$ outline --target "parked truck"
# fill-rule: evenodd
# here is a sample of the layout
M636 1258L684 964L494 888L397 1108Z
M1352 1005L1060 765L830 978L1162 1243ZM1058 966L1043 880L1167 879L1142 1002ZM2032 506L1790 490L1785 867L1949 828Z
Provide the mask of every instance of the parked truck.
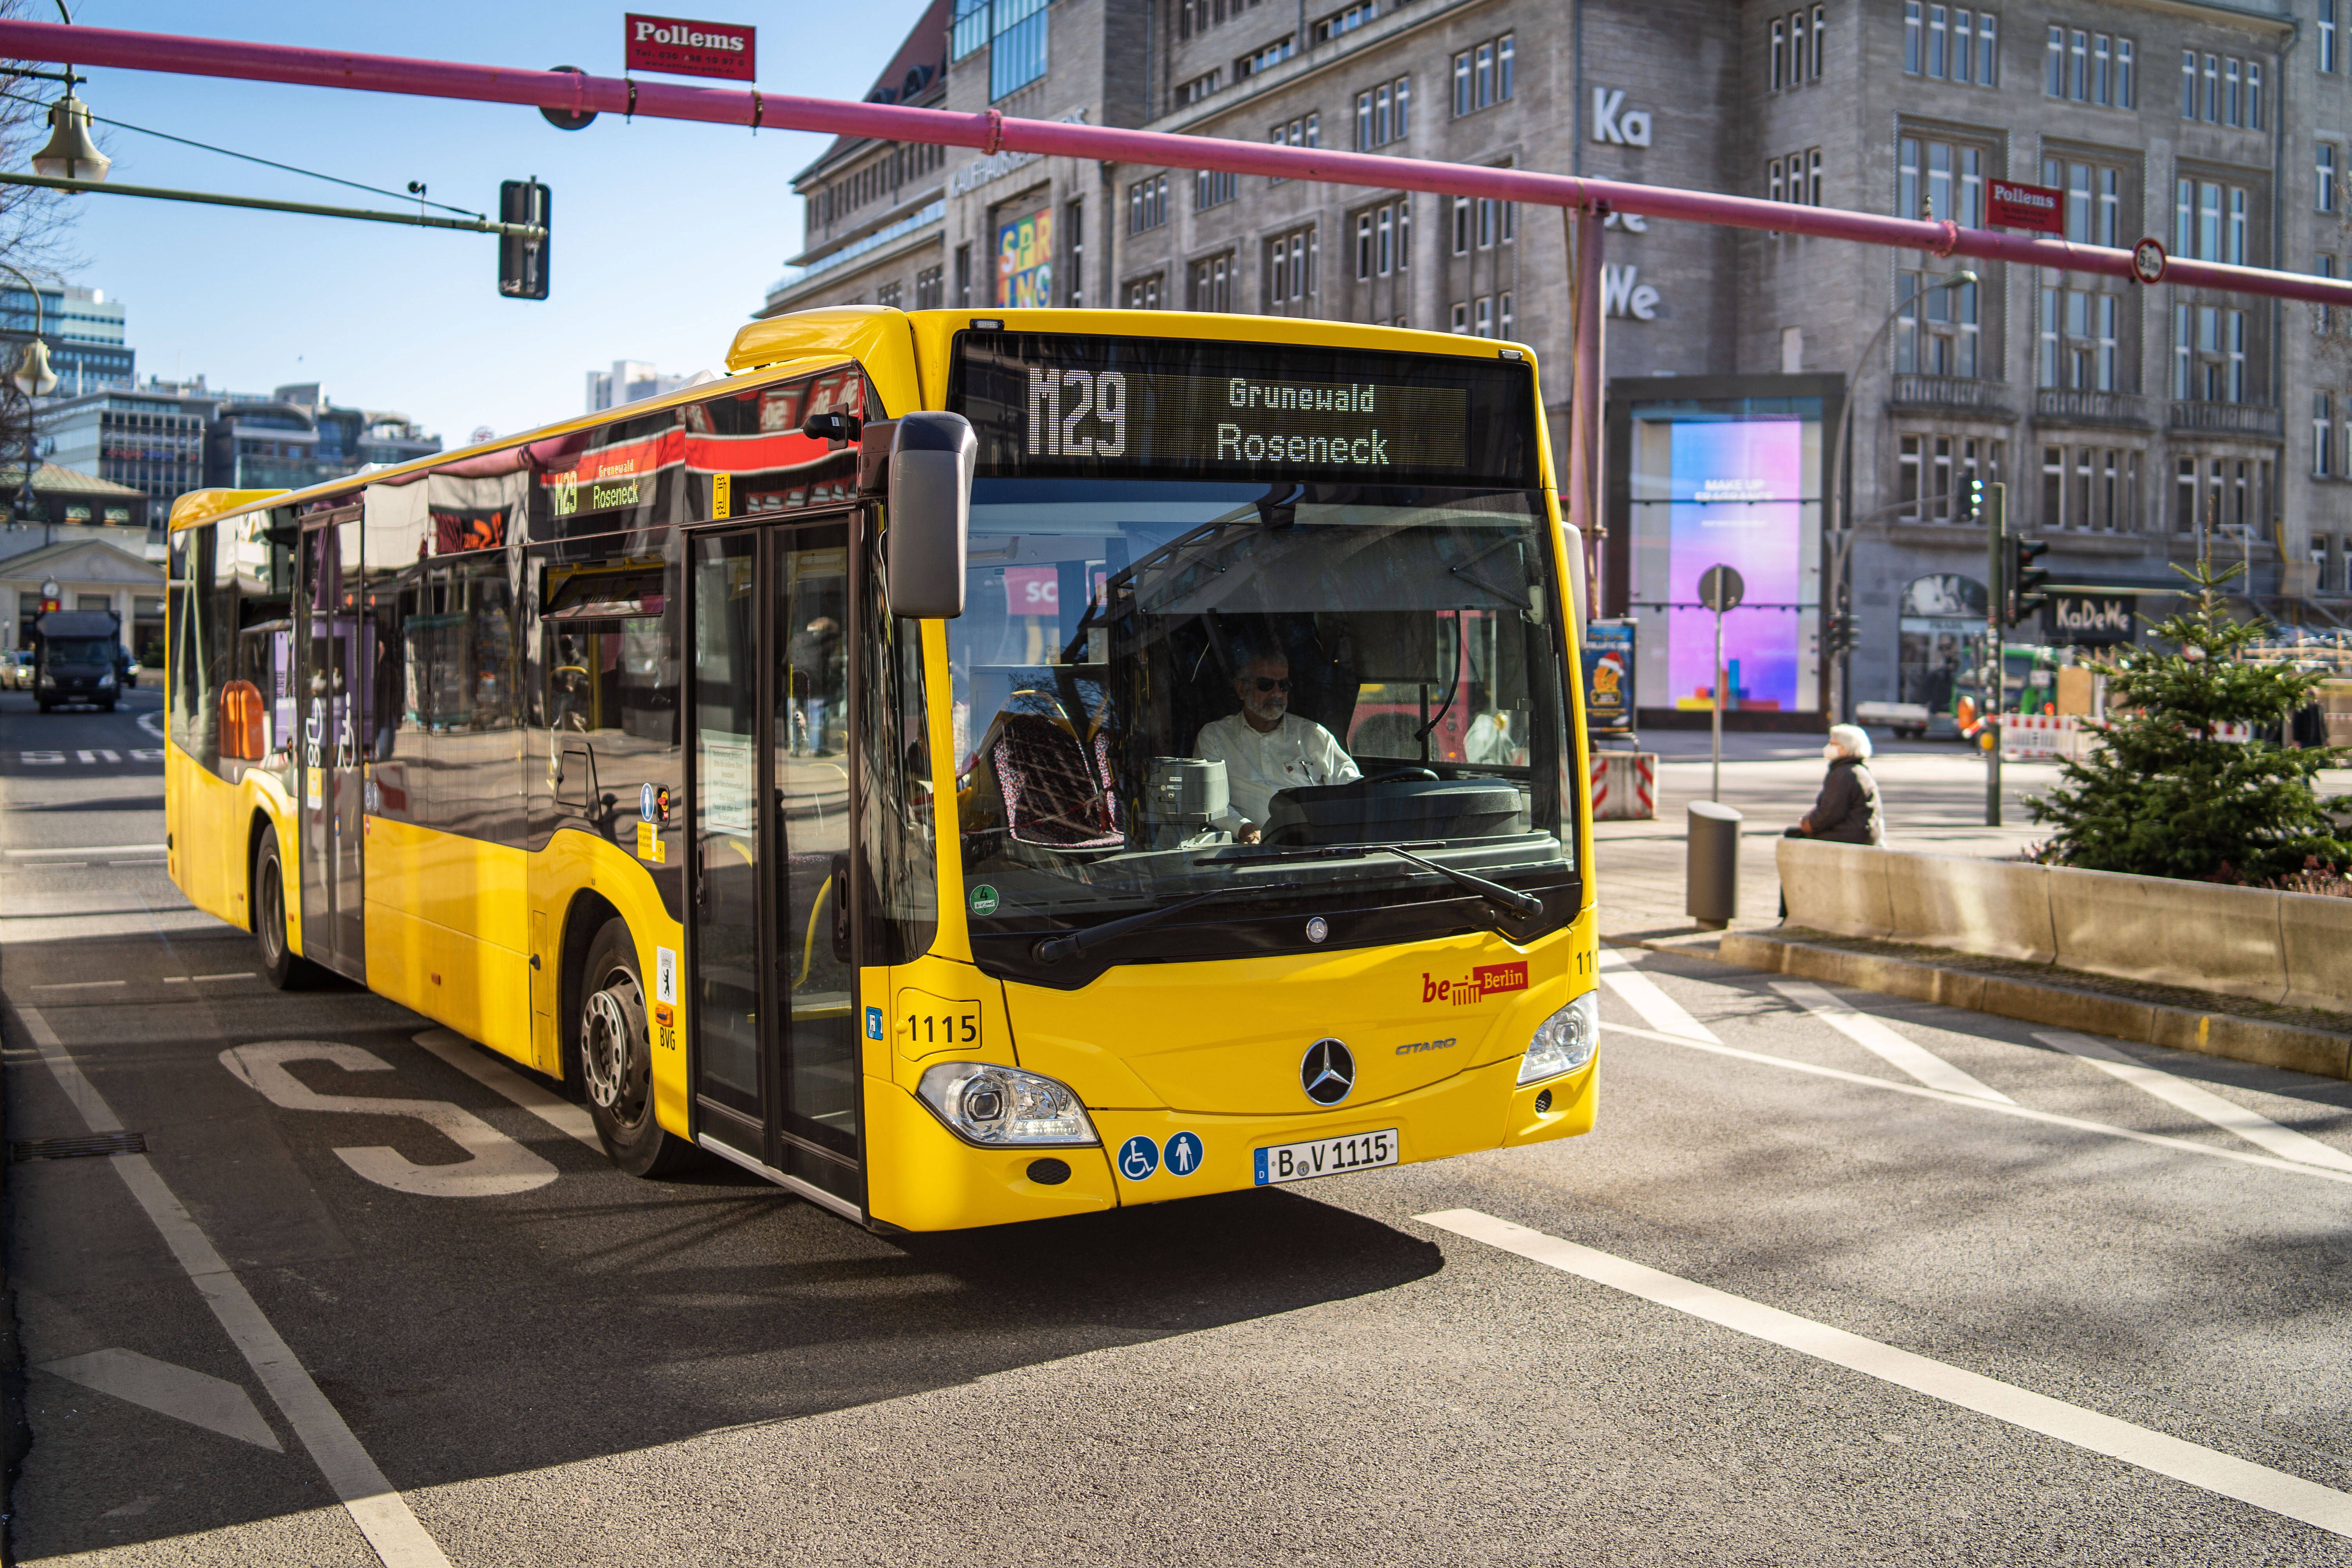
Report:
M35 621L34 689L40 711L47 712L60 703L89 703L110 712L115 708L120 693L121 617L113 611L57 611L42 613Z

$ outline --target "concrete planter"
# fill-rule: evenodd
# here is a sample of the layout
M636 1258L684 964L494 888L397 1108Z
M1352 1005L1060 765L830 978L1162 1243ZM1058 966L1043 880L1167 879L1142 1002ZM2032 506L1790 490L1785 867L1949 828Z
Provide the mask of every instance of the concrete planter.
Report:
M1778 845L1778 862L1790 924L1843 935L1886 939L2340 1013L2352 1013L2352 900L2000 861L1927 855L1800 839L1783 839Z

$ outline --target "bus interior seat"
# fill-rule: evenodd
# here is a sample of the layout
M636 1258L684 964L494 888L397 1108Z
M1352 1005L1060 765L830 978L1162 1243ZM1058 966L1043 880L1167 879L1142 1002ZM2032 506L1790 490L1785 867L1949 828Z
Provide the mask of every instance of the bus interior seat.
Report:
M1003 829L1011 841L1058 849L1097 849L1123 847L1124 833L1119 819L1108 738L1098 734L1089 748L1065 721L1036 712L1000 712L983 752L1003 804Z

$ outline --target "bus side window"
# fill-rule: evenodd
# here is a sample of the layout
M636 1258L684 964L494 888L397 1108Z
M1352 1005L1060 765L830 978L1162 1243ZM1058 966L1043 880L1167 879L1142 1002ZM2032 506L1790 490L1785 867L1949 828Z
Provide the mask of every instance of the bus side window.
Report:
M173 744L209 771L220 772L218 702L228 675L231 635L224 617L234 618L235 593L233 579L224 587L219 549L221 523L209 522L174 532L171 537L169 595L172 618L167 731Z
M878 537L868 528L866 553L862 702L861 815L869 963L901 964L929 950L938 924L934 816L919 624L892 616L885 600Z
M674 867L682 846L677 805L665 818L658 804L665 793L676 803L681 785L678 687L681 678L682 600L677 551L665 548L663 558L630 556L546 567L541 585L544 693L551 751L564 774L554 794L558 814L577 823L585 816L596 830L635 854L640 847L639 821L651 822L657 857L639 856L652 866ZM597 795L614 798L610 809L586 796L592 771ZM644 816L646 785L653 788L654 816Z

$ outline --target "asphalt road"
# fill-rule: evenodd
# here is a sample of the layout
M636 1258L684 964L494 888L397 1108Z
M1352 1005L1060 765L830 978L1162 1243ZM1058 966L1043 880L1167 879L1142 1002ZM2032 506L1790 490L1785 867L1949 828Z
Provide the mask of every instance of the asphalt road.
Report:
M259 983L247 940L179 909L159 861L161 776L138 713L35 717L0 695L0 971L10 1141L85 1136L101 1101L149 1152L11 1163L7 1244L30 1441L8 1514L17 1562L361 1564L380 1561L320 1466L320 1431L342 1428L420 1526L401 1562L488 1563L2352 1563L2352 1085L2095 1042L2038 1040L2031 1026L1861 994L1783 993L1759 975L1654 952L1609 971L1601 1130L1568 1143L1012 1230L885 1240L721 1167L666 1184L635 1182L461 1065L485 1059L400 1009L350 988L282 996ZM493 1152L494 1191L442 1190L461 1151L434 1122ZM395 1099L460 1109L368 1114L319 1097ZM241 1347L266 1331L284 1342L266 1378Z

